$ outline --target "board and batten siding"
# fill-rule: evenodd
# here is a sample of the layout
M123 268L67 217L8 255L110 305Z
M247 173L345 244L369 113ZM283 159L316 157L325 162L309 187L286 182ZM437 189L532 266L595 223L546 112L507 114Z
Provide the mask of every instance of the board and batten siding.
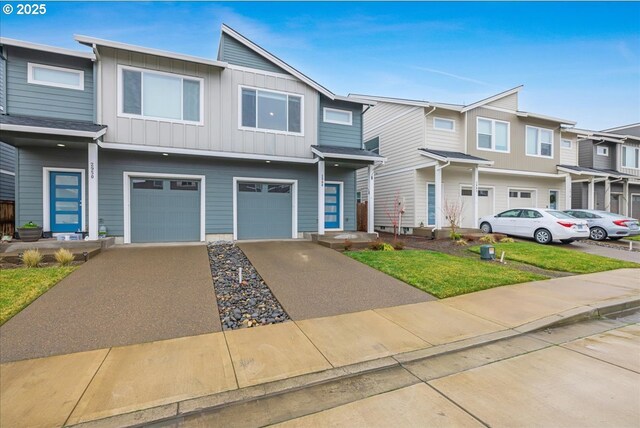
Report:
M64 56L45 52L34 52L23 48L3 46L7 54L6 89L6 114L33 116L71 120L94 122L95 105L94 100L93 67L92 61L88 59ZM82 70L84 74L84 90L78 90L54 87L28 83L28 62L78 70Z
M359 149L362 148L362 106L357 104L350 103L336 100L332 101L320 94L320 105L318 113L318 145L346 147ZM347 125L324 122L324 108L329 108L350 111L352 116L352 125Z
M236 40L227 34L223 33L221 36L218 60L245 67L252 68L275 73L287 73L283 69L274 64Z

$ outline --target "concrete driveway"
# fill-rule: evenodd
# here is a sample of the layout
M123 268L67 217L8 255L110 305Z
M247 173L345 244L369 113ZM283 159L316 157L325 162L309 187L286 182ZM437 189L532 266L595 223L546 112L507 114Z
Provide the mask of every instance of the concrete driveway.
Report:
M146 342L221 331L216 299L205 245L189 246L114 248L105 251L89 261L0 327L0 362L4 362Z
M433 296L341 254L335 251L311 242L271 241L263 242L240 243L240 247L265 281L276 297L293 320L299 320L336 315L373 309L436 300Z

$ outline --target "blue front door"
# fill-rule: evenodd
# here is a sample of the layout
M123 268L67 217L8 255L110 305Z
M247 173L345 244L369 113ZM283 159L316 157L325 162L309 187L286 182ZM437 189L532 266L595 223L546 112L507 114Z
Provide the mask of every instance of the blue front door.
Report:
M340 223L341 215L341 194L340 196L341 187L339 184L329 183L325 183L325 229L339 229L341 225Z
M51 232L76 232L82 230L82 189L81 174L73 172L50 172L50 218Z

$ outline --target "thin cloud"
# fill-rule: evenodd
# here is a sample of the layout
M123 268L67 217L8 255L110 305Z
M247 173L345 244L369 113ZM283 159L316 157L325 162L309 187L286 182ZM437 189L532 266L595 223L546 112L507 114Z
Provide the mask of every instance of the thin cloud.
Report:
M479 80L447 72L440 70L430 68L415 66L411 67L418 70L427 72L441 75L460 80L469 82L486 86L493 86L492 84Z

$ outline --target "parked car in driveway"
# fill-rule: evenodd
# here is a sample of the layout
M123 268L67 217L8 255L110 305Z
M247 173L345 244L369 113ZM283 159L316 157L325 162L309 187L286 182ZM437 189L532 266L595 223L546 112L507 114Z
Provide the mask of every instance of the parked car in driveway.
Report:
M539 244L547 244L555 240L564 243L569 243L575 240L585 239L589 237L588 223L584 220L578 219L561 211L548 209L528 208L511 209L495 215L483 217L479 220L481 230L485 233L501 233L521 237L534 238Z
M618 214L599 210L573 209L571 210L565 210L564 212L577 218L587 221L590 229L590 237L592 240L601 241L607 238L614 240L618 240L627 236L632 236L640 234L640 229L638 220Z

